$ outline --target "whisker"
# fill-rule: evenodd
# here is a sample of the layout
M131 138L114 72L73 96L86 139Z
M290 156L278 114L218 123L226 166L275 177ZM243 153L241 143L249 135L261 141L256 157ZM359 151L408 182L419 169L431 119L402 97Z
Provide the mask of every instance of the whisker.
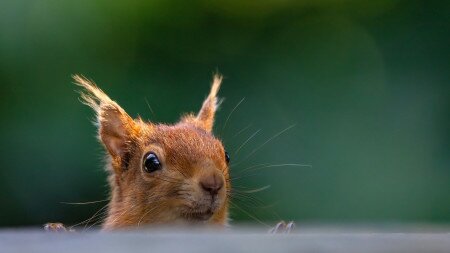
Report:
M250 124L248 125L239 131L234 135L233 135L231 139L233 139L240 134L252 126L252 124Z
M259 210L263 210L269 213L275 217L279 220L282 220L280 216L274 211L271 208L276 205L276 202L275 202L271 204L266 204L260 199L256 197L247 195L239 192L234 191L230 194L229 190L228 193L228 197L229 195L231 200L236 201L250 208L255 208ZM253 206L249 205L248 204L249 201Z
M265 204L260 201L257 201L250 198L244 198L240 196L241 197L232 198L232 199L236 204L238 203L248 208L248 209L265 210L271 210L270 207L271 209L274 205L273 204L269 205Z
M272 185L267 185L256 189L244 191L240 191L238 192L245 193L255 193L263 191L270 188L271 186Z
M252 169L253 170L249 170L246 172L254 172L262 169L274 167L285 167L289 166L294 167L307 167L312 168L312 166L311 165L297 164L271 164L273 165L269 165ZM244 175L232 178L229 179L231 180L235 180L243 178L245 178L255 175L253 174L244 174Z
M248 196L241 194L236 197L238 198L231 198L235 201L238 201L246 206L250 208L254 208L260 210L264 210L264 211L269 213L275 217L279 220L283 220L282 219L278 214L278 213L271 209L272 208L278 203L274 202L271 204L266 204L261 200L259 198ZM254 206L247 205L246 201L250 201Z
M109 206L107 205L104 206L100 209L90 218L89 218L85 224L83 231L87 229L86 228L90 221L95 217L103 210L107 207Z
M252 188L244 186L238 185L233 185L233 189L228 190L231 191L231 190L235 189L233 190L238 189L243 189L248 190Z
M312 165L306 164L288 163L284 164L271 164L260 167L255 167L251 169L249 169L245 172L252 172L267 168L278 167L305 167L312 168Z
M154 118L155 117L156 119L156 116L153 110L148 101L146 97L144 97L146 103Z
M245 161L259 150L271 141L273 140L285 132L292 128L296 126L296 124L294 124L284 129L277 133L262 144L256 148L245 157L243 161L239 162L236 166L241 163Z
M255 136L262 130L260 129L259 129L254 133L245 141L244 142L244 143L240 145L236 151L235 150L234 155L237 155L238 153L241 149L243 147Z
M69 227L71 229L75 227L83 224L88 223L98 215L99 215L100 212L105 209L108 205L104 205L104 206L95 212L90 218L78 223L73 225Z
M238 172L239 173L241 174L253 168L263 166L269 165L271 164L264 163L262 164L258 164L251 166L248 167Z
M152 208L143 214L141 218L139 220L137 226L139 227L141 223L145 216L149 214L150 212L155 210L158 206L156 206Z
M115 224L116 221L120 218L127 212L135 207L135 205L131 205L131 207L129 208L127 208L118 216L110 223Z
M247 215L251 218L263 225L269 227L270 227L269 225L263 222L255 216L251 214L242 208L237 205L237 204L230 202L230 204L231 206L236 208L238 209Z
M87 230L89 230L93 227L101 223L102 223L103 219L104 219L108 216L106 215L107 214L103 215L104 216L100 218L86 229Z
M246 205L247 206L252 207L256 207L256 208L260 207L265 204L263 201L256 197L247 195L242 193L236 192L232 192L229 199L241 201L245 203ZM247 202L249 202L255 206L251 206L247 205Z
M222 128L221 132L222 134L225 129L229 120L234 112L245 99L245 98L246 97L242 98L232 110L229 114Z
M263 204L260 203L254 200L245 198L238 197L234 197L229 199L232 201L234 202L232 203L238 204L249 209L250 210L258 210L262 209Z
M106 199L102 200L93 201L85 202L60 202L61 204L76 205L85 205L99 203L109 201L109 199Z

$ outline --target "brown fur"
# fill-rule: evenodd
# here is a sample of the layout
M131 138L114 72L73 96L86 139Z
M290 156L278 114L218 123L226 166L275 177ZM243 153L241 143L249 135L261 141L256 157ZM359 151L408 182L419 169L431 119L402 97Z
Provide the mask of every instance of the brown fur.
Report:
M151 122L145 122L140 118L132 119L117 103L113 101L91 81L81 76L75 75L74 79L76 84L84 88L85 92L81 94L83 102L93 108L97 115L99 140L104 145L107 152L109 179L111 193L107 217L103 224L103 228L107 230L150 224L206 224L223 226L227 223L228 215L228 193L230 189L228 165L225 159L225 152L221 141L213 136L212 131L217 104L217 95L222 79L219 75L214 76L212 88L201 109L197 115L190 114L183 117L179 123L172 125L159 124ZM224 184L215 197L207 192L200 186L200 181L210 177L223 180ZM162 165L162 169L149 173L143 169L144 156L149 152L154 152L158 157Z

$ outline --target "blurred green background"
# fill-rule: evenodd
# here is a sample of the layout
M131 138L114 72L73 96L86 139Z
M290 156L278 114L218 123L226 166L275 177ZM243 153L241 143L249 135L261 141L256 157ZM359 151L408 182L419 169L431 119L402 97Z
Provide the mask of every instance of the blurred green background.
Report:
M108 190L102 163L102 147L96 142L91 110L80 103L70 76L74 73L81 73L93 79L131 115L162 122L176 122L181 113L198 110L209 88L212 73L218 70L226 76L220 95L226 98L219 113L215 131L224 141L233 161L232 176L238 177L246 167L261 163L278 164L292 163L309 164L313 167L274 167L256 171L251 176L235 179L234 185L252 188L270 185L270 189L249 195L251 200L236 200L241 209L231 209L234 222L257 222L246 213L268 222L281 219L303 222L433 222L450 222L450 6L449 1L402 1L390 0L368 1L309 0L227 1L44 1L0 1L0 163L0 226L38 225L52 220L73 224L89 218L104 203L79 206L60 203L100 200L106 198ZM292 124L297 125L261 147L264 142ZM261 129L236 155L235 152L244 141ZM243 101L231 116L224 129L226 118L244 96ZM155 113L149 111L146 98Z

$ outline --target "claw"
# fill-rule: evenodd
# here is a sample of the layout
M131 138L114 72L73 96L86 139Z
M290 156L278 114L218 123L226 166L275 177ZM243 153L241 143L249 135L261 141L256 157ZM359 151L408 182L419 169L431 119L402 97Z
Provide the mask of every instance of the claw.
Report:
M292 221L291 221L287 223L283 221L280 221L280 222L276 224L276 226L269 230L269 233L272 234L281 234L281 233L285 234L289 234L295 227L295 223Z
M292 221L290 221L286 226L286 228L285 233L289 233L295 229L295 223Z
M71 230L66 229L66 227L61 223L46 223L44 226L44 230L50 232L65 232L69 231L70 232Z

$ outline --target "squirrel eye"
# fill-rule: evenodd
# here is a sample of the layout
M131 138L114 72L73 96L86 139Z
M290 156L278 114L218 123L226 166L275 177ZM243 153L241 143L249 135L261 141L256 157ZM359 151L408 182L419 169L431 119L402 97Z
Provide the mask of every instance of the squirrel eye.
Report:
M230 161L230 157L228 153L228 152L225 151L225 159L227 163L228 165Z
M151 152L147 154L144 159L144 167L145 171L150 173L155 171L161 169L161 164L158 158L155 153Z

